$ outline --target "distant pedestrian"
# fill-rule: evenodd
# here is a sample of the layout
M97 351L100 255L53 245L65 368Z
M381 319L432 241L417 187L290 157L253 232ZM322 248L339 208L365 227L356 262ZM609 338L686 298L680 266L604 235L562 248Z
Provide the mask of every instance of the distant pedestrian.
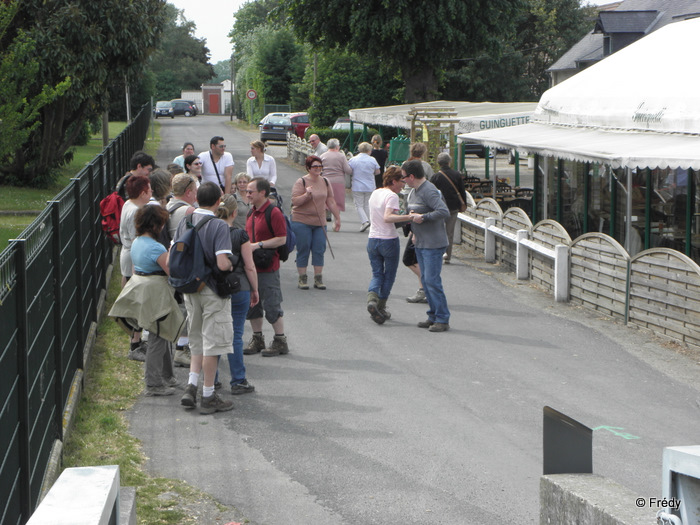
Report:
M377 188L383 187L383 176L385 168L385 164L388 157L388 151L383 148L383 138L377 134L372 137L371 142L373 148L370 155L377 160L381 172L375 176L375 183Z
M450 216L446 222L446 232L448 239L448 245L443 260L445 264L449 264L451 260L455 229L460 209L466 202L466 193L463 179L460 173L451 168L452 160L448 153L443 152L437 155L437 160L440 170L432 177L431 181L441 192L450 212Z
M352 174L352 169L349 164L346 156L340 149L340 144L338 138L332 138L328 140L328 151L320 155L323 165L323 176L327 178L332 187L336 203L340 211L345 211L345 189L350 187L350 177ZM346 176L348 182L346 184Z
M219 186L223 193L231 194L231 188L234 165L234 162L231 154L225 151L226 145L223 137L219 136L214 136L210 141L210 150L199 154L199 159L202 163L202 180L213 182Z
M195 154L195 149L193 143L189 142L185 142L182 149L182 154L178 156L173 159L173 163L178 164L184 171L185 167L185 158L189 156Z
M247 160L246 167L246 172L249 178L260 177L265 178L269 182L271 186L275 186L277 179L276 162L273 157L265 153L266 147L262 141L258 140L250 143L251 149L251 157Z
M323 154L328 151L328 147L321 141L318 135L314 134L309 136L308 142L314 149L313 154L317 156L321 156Z
M375 181L375 177L379 172L379 165L375 159L369 155L372 151L372 147L367 141L359 144L358 149L359 153L348 161L353 171L352 185L353 199L361 224L360 231L364 232L370 227L369 214L369 199L372 193L376 188Z

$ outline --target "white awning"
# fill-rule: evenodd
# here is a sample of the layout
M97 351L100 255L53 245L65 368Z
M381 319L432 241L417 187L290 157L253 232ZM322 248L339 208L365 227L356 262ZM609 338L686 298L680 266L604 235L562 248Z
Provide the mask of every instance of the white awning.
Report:
M466 142L475 142L491 147L514 149L523 154L535 154L583 162L590 162L608 164L615 168L621 167L638 168L680 168L700 170L700 135L602 130L594 128L557 126L545 124L532 123L517 127L458 135L459 139Z
M520 125L528 122L538 103L530 102L505 103L450 101L441 100L421 103L367 108L351 109L348 114L351 120L358 123L377 126L387 126L410 129L411 125L411 118L408 112L414 109L427 110L434 108L450 108L454 110L456 116L450 118L457 120L457 132L466 132Z

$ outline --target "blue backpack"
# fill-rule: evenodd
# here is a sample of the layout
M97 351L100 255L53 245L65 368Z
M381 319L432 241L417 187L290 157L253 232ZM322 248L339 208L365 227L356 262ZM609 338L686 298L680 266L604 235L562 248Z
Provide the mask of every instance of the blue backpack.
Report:
M284 262L288 260L289 256L296 246L296 236L291 226L291 219L285 214L281 208L278 208L285 218L286 226L286 243L278 247L277 250L281 261ZM272 210L274 206L272 204L265 210L265 217L269 231L273 232L271 220Z
M197 232L214 216L206 215L194 226L191 215L186 218L186 229L175 241L170 250L169 267L170 271L169 282L175 290L184 294L199 293L206 285L206 281L212 273L211 267L207 265L200 237Z

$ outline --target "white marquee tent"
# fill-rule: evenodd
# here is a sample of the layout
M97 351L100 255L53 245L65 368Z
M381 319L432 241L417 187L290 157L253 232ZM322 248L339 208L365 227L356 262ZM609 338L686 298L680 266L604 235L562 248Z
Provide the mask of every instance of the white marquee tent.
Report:
M617 168L690 168L700 171L700 70L694 62L700 51L700 17L667 25L588 68L544 93L530 122L521 126L483 131L458 135L461 140L483 144L487 146L516 149L522 153L535 154L585 162L599 162Z

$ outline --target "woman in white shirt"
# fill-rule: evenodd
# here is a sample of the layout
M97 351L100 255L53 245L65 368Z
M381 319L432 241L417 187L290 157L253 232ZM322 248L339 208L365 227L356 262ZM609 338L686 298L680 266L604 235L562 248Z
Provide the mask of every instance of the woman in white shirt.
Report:
M265 144L260 140L251 142L251 157L247 160L246 171L251 178L258 177L262 177L269 181L271 186L275 186L277 178L276 165L275 159L271 156L264 153L265 149Z

